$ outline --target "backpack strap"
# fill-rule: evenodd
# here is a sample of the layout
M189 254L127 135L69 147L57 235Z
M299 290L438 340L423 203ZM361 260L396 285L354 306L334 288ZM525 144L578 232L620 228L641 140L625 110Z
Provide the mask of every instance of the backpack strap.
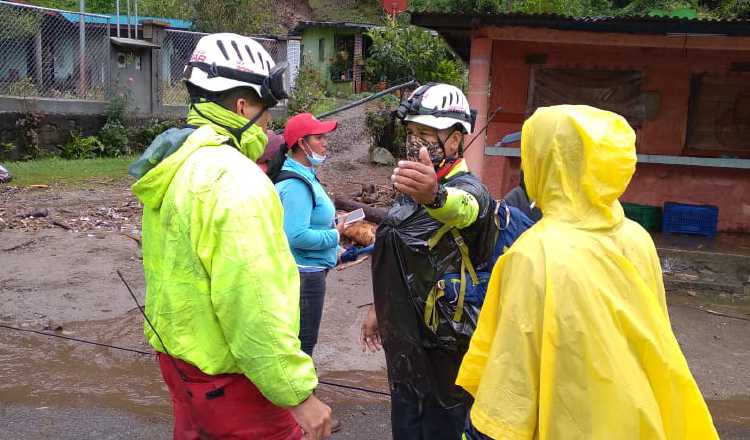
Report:
M459 249L461 256L460 284L459 295L453 320L456 322L460 322L463 310L466 287L466 272L468 271L473 284L475 285L479 284L478 276L471 261L468 247L457 229L453 228L451 231L455 242Z
M436 332L439 324L438 311L436 305L437 300L445 295L445 285L444 280L439 280L431 290L426 300L424 314L424 321L427 327Z
M309 181L299 174L295 172L287 170L281 170L275 180L275 184L281 182L285 180L295 179L301 181L305 184L309 191L312 199L312 204L314 210L317 206L315 198L315 194L313 186Z
M454 322L460 322L462 316L467 282L466 277L466 272L468 272L473 284L478 286L479 280L476 271L470 257L470 252L459 230L448 225L443 225L428 241L428 246L430 249L434 248L446 233L450 232L461 256L459 296L457 302L453 318ZM441 279L428 295L424 316L425 324L434 331L437 327L437 315L435 311L435 303L440 297L444 296L444 286L439 285L442 281Z

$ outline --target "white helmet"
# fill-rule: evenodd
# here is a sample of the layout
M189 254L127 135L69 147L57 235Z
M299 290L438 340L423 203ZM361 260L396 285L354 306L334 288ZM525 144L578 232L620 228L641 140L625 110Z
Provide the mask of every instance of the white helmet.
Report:
M447 84L428 83L416 89L410 96L407 101L403 102L396 111L396 115L405 122L414 122L440 130L448 128L458 124L462 127L462 131L467 134L472 132L476 116L476 112L469 107L468 100L460 89L454 86Z
M241 87L248 87L254 89L265 103L271 108L277 101L287 97L285 76L286 63L277 65L266 49L252 38L231 33L219 33L204 36L198 42L185 69L185 78L188 83L204 91L211 93L218 93Z

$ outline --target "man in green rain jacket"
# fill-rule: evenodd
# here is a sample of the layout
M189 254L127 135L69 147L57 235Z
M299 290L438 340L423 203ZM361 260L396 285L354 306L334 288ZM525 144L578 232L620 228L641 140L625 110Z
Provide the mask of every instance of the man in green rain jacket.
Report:
M160 354L160 366L174 403L174 435L176 439L210 438L275 439L326 438L330 435L330 409L313 395L317 379L312 359L301 350L299 338L299 282L296 266L284 235L282 206L272 183L254 162L266 148L267 109L285 92L273 88L280 70L262 46L250 38L232 34L214 34L201 38L186 69L187 86L192 100L186 128L170 130L159 136L129 171L138 178L132 190L144 206L143 223L143 257L147 288L145 312L156 331L145 325L146 339Z

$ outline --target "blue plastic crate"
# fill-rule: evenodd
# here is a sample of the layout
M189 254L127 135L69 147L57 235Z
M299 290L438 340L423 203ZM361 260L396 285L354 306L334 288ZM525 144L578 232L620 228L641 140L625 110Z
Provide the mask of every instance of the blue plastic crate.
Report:
M675 233L690 234L708 236L714 236L717 230L718 216L719 211L718 207L710 205L695 205L671 202L664 203L663 218L663 225L662 229L664 233Z

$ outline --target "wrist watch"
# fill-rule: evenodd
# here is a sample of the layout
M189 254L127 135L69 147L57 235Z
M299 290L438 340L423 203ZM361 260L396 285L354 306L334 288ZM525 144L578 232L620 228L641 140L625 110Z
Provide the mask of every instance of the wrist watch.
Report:
M445 204L447 200L448 195L447 190L443 184L439 185L439 186L433 202L425 205L428 208L433 209L437 209L442 208Z

